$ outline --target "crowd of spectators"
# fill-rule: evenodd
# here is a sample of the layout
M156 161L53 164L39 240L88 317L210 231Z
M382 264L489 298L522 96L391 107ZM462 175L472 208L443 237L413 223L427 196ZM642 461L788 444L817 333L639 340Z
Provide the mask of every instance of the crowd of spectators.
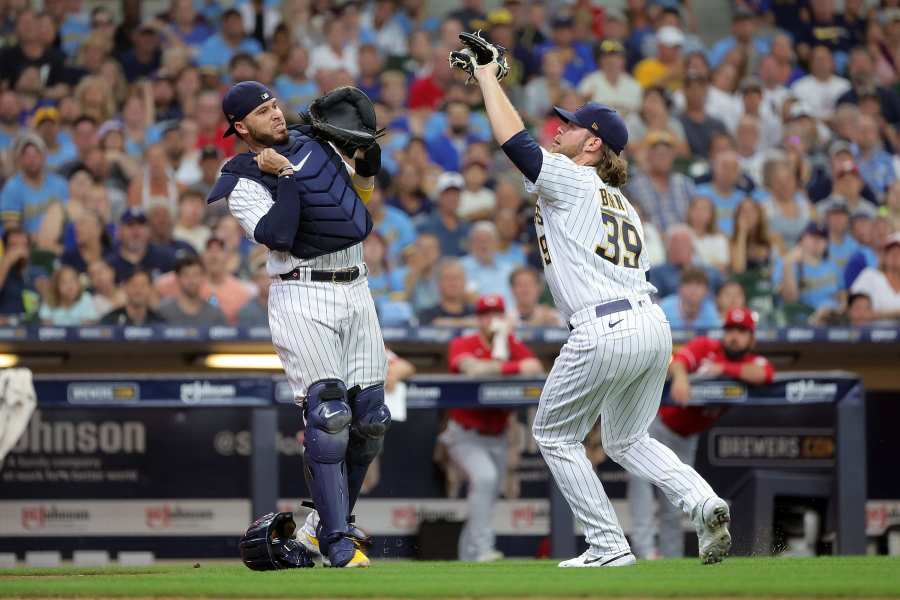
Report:
M506 88L535 137L546 145L561 124L552 106L573 110L587 99L610 104L624 115L629 129L630 180L623 190L642 215L650 278L674 327L717 327L729 308L747 306L758 312L762 326L897 322L900 316L900 0L844 0L838 13L835 0L740 0L715 2L731 12L730 30L711 42L697 31L697 0L624 0L617 2L514 0L464 0L442 15L424 0L234 0L170 0L154 15L138 0L84 4L81 0L6 0L0 4L0 211L3 251L0 261L0 315L5 323L39 322L57 325L170 323L266 325L265 248L248 241L222 201L207 207L205 199L225 159L246 149L237 137L226 137L220 97L233 82L254 79L272 87L288 113L302 110L313 98L339 85L356 85L372 97L382 127L383 168L370 204L376 230L364 243L370 283L383 324L475 325L475 298L499 293L516 324L563 326L544 284L533 227L534 199L523 192L521 177L493 143L478 91L447 65L459 31L480 29L507 48L511 69Z

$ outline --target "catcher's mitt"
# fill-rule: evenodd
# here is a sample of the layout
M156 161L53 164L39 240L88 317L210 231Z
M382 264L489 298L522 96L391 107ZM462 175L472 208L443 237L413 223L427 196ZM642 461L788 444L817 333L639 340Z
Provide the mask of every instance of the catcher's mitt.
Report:
M341 151L351 157L358 148L369 149L385 131L376 129L376 118L373 103L363 91L354 87L347 86L337 88L313 101L310 106L306 118L319 137L335 144Z
M473 80L475 70L495 62L498 66L496 77L499 82L509 74L509 68L506 56L506 49L502 46L490 42L482 36L480 30L474 33L461 32L458 37L465 47L460 50L450 52L449 57L450 67L462 70L468 74L467 84Z

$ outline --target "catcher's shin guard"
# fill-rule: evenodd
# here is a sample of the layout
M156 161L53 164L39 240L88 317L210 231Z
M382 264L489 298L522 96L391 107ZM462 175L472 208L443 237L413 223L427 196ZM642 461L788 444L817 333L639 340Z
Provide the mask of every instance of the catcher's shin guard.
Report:
M384 388L383 383L360 390L356 387L350 389L349 396L353 418L346 460L348 465L348 478L349 506L351 513L357 499L369 466L381 451L385 434L391 422L391 416L388 408L384 403Z
M345 384L338 379L319 380L309 386L304 407L306 426L304 441L304 463L311 495L320 516L323 536L325 541L347 534L349 509L345 458L348 446L350 425L352 418L350 407L346 402L347 394Z

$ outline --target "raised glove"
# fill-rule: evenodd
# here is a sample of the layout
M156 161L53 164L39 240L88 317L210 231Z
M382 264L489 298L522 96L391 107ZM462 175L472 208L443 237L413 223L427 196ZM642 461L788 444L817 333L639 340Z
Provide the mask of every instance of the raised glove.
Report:
M373 103L363 91L354 87L346 86L337 88L313 101L309 107L307 120L319 137L333 143L348 156L352 156L358 148L369 149L385 131L376 129L376 117Z
M465 71L469 76L466 83L470 83L474 78L474 72L478 69L495 62L498 66L496 77L500 81L509 74L509 68L506 56L506 49L502 46L490 42L482 36L480 30L474 33L461 32L458 37L465 47L460 50L450 52L449 57L450 66Z

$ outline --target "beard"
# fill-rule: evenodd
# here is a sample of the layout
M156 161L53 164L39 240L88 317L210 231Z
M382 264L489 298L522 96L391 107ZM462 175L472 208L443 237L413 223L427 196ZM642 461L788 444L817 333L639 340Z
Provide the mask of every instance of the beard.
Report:
M735 362L743 358L748 352L750 348L736 349L730 348L726 346L723 346L723 351L727 359L732 362Z
M261 132L253 127L248 125L247 128L251 139L259 145L270 147L283 144L287 142L289 138L287 129L283 134L279 135Z

